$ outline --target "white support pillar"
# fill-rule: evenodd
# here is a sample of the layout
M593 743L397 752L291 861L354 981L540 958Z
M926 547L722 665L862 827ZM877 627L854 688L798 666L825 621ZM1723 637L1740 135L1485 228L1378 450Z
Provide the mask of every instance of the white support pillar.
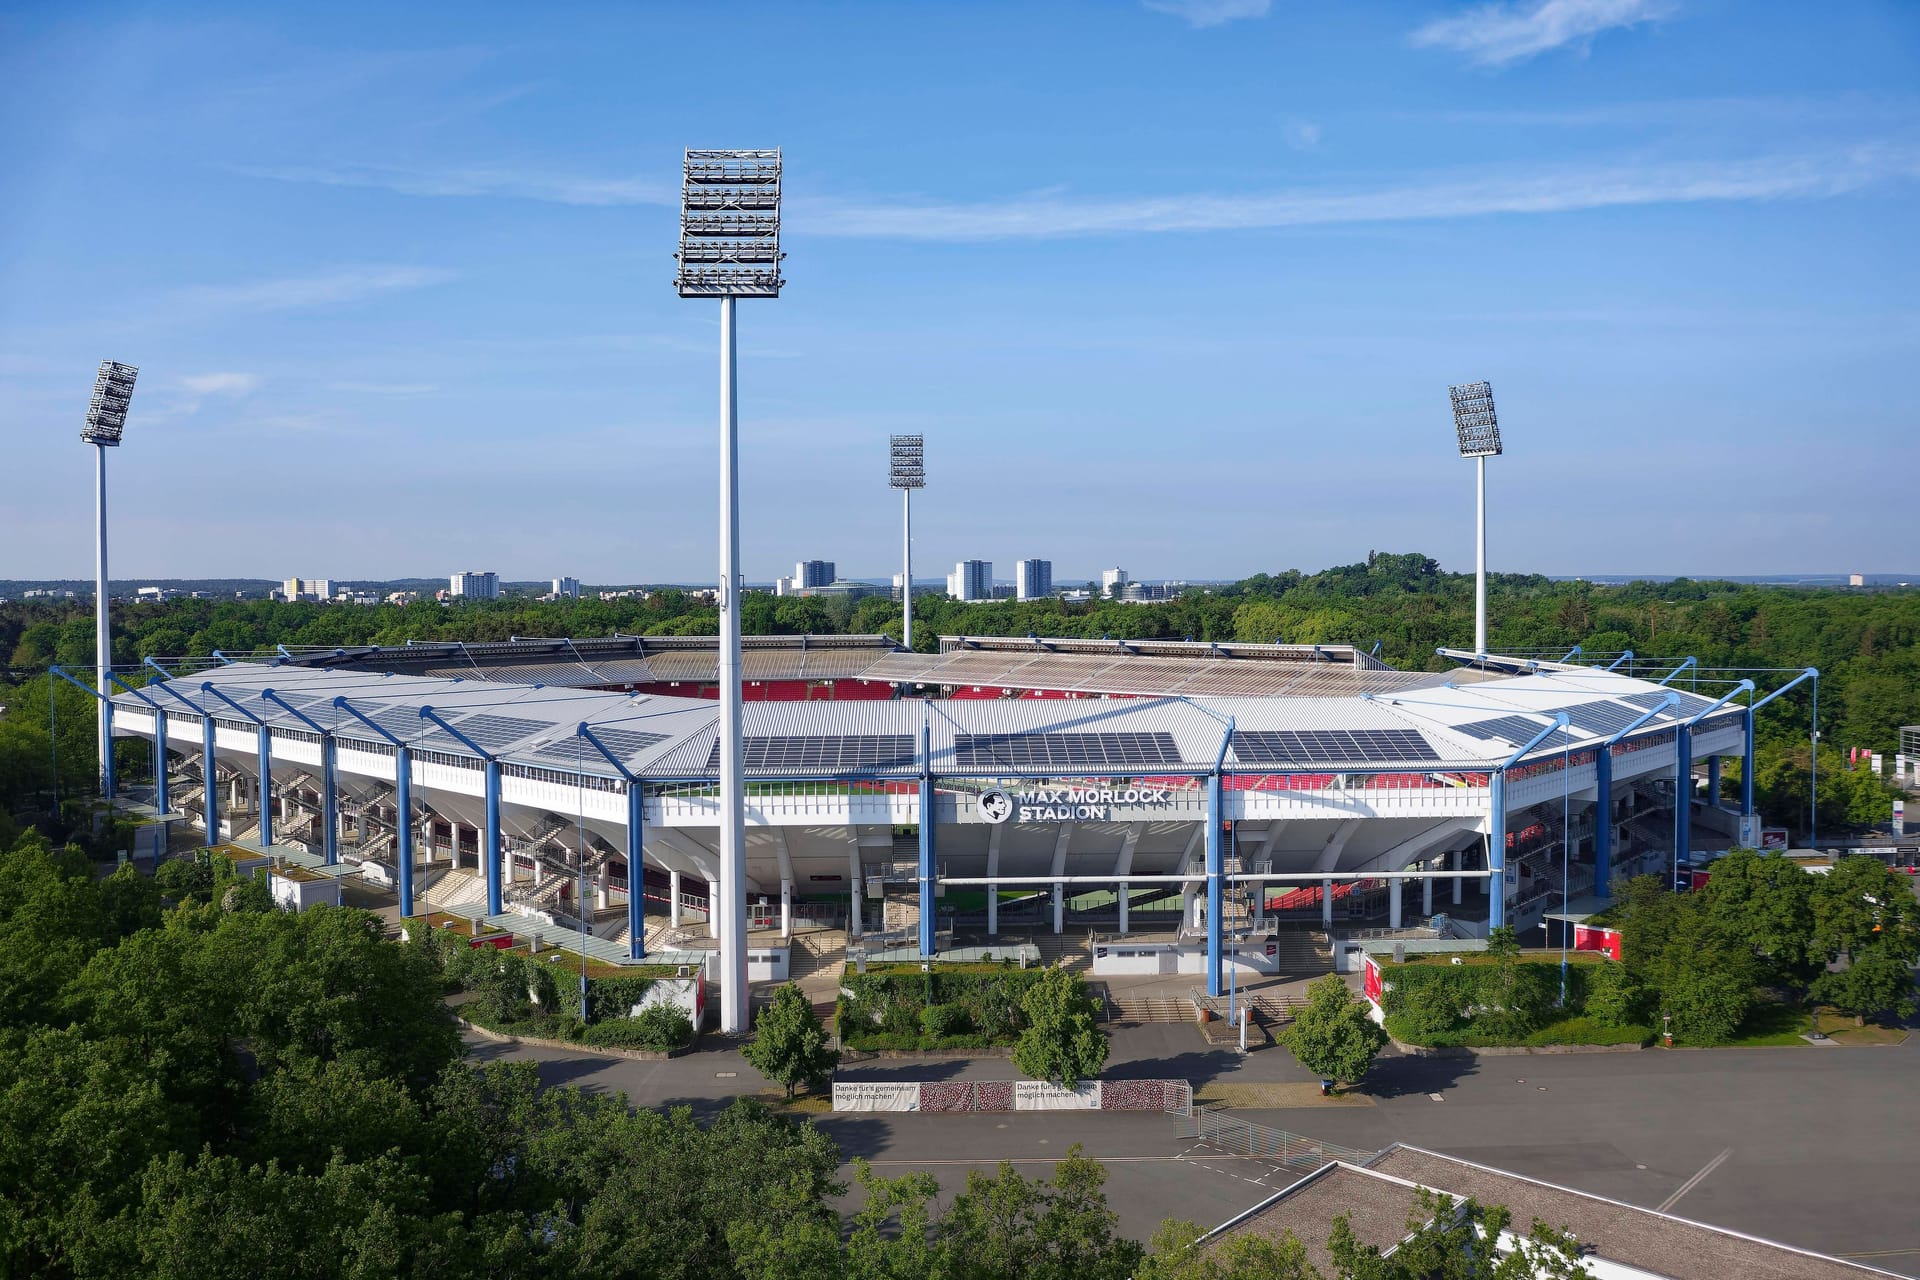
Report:
M863 899L862 867L859 849L857 830L852 830L849 849L850 907L848 926L848 941L859 939L862 935Z
M1072 827L1063 821L1059 827L1052 862L1051 875L1060 876L1065 875L1067 851L1071 840ZM1064 883L1056 881L1053 887L1053 931L1056 935L1063 932L1065 902Z
M1404 882L1399 880L1388 880L1389 906L1389 928L1397 930L1402 927L1403 896Z
M791 881L783 879L781 883L781 936L783 940L790 940L792 936L792 912L793 886Z
M1423 918L1431 918L1433 911L1434 883L1433 878L1429 876L1422 879L1422 908Z
M710 879L708 883L708 936L718 940L721 936L721 916L725 909L721 896L721 885L719 881Z
M1464 879L1456 876L1452 882L1452 901L1455 906L1462 905L1463 899ZM1458 872L1464 869L1464 850L1456 850L1451 856L1451 869Z
M1333 922L1333 881L1325 878L1321 883L1322 892L1321 899L1321 908L1322 924L1324 929L1331 929Z
M1065 900L1064 885L1056 881L1052 889L1052 899L1053 933L1057 935L1063 933Z
M1145 827L1145 823L1135 823L1130 825L1116 859L1115 873L1118 881L1117 892L1118 932L1122 935L1128 934L1129 928L1130 887L1126 879L1130 869L1139 838Z
M682 923L681 899L682 891L681 873L676 870L669 870L669 925L677 927Z
M610 905L610 874L608 864L603 863L596 874L595 879L595 905L597 910L607 910Z

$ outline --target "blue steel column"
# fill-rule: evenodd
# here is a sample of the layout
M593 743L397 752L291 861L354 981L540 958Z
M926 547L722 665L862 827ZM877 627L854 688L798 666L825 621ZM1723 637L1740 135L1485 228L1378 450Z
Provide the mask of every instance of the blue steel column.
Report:
M154 770L155 810L157 814L169 813L168 776L168 749L167 716L164 709L156 705L153 709L155 727L154 744Z
M1611 742L1602 742L1595 752L1596 812L1594 843L1595 886L1596 896L1605 899L1610 897L1611 862L1613 834L1611 811L1613 773Z
M1207 781L1207 826L1205 851L1207 884L1207 971L1209 996L1224 995L1223 972L1223 931L1224 899L1222 821L1222 783L1220 770L1216 768Z
M100 739L103 758L100 763L100 775L103 795L110 800L116 796L113 737L112 732L114 705L111 699L111 686L103 683L102 687L108 695L100 700L99 704L102 727ZM53 697L49 680L49 698Z
M1490 812L1488 846L1488 868L1490 873L1489 902L1489 930L1505 927L1506 901L1505 866L1506 862L1506 792L1505 769L1494 770L1490 780Z
M488 915L499 915L502 911L502 887L500 805L501 775L497 760L487 759L484 770L485 792L485 830L482 856L484 861Z
M1690 813L1692 788L1691 769L1691 730L1683 724L1676 727L1676 786L1674 824L1674 847L1672 865L1673 874L1669 884L1670 889L1677 887L1678 872L1681 859L1690 856Z
M1741 810L1743 818L1752 816L1755 812L1754 804L1755 786L1754 780L1755 768L1755 709L1750 706L1746 711L1743 724L1744 740L1741 787L1742 791Z
M264 849L273 845L273 830L271 810L271 730L264 722L257 726L257 745L259 788L259 843Z
M396 774L397 859L399 905L400 916L404 918L413 916L413 863L414 857L411 800L411 755L408 746L398 745L395 752Z
M209 845L220 843L218 805L215 796L215 726L211 711L202 711L203 777L203 808Z
M331 734L325 734L321 742L322 766L322 838L324 863L329 866L337 865L339 858L338 848L337 749L335 740Z
M923 724L921 750L921 776L919 784L919 884L920 954L930 959L936 951L935 908L935 892L934 787L931 773L930 726ZM989 886L989 893L996 892L996 886Z
M644 831L644 790L638 779L630 779L627 784L628 802L626 861L629 887L628 922L630 959L645 959L644 928L644 876L643 853Z

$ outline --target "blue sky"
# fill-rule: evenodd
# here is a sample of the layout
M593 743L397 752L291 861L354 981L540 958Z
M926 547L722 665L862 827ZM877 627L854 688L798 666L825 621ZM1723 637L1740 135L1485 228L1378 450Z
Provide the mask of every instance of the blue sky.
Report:
M715 561L717 306L670 289L682 147L781 145L787 162L786 295L740 305L745 570L760 580L816 555L868 576L898 565L898 506L883 484L887 433L925 432L931 481L916 509L916 569L930 577L962 558L1050 557L1064 581L1119 563L1138 577L1227 577L1416 549L1471 568L1472 467L1454 457L1447 384L1491 379L1510 452L1492 465L1494 567L1518 571L1751 573L1910 569L1920 335L1920 8L1906 1L1538 0L1334 4L1331 0L1090 0L1077 4L9 5L0 18L0 421L9 482L0 487L0 577L90 574L91 461L76 435L96 362L110 356L142 367L126 444L112 459L114 576L427 576L465 567L600 581L711 580Z

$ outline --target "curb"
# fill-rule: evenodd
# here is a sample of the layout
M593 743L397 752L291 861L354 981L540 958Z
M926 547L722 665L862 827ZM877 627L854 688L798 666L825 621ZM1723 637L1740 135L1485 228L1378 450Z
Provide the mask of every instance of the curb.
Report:
M1488 1046L1484 1047L1453 1046L1431 1047L1408 1044L1390 1036L1390 1044L1404 1055L1420 1057L1466 1059L1488 1056L1492 1057L1575 1054L1598 1054L1642 1051L1645 1046L1632 1043L1617 1045Z
M842 1049L842 1063L879 1060L951 1061L977 1058L1012 1059L1013 1049L1008 1046L989 1046L978 1049L924 1050L870 1050Z

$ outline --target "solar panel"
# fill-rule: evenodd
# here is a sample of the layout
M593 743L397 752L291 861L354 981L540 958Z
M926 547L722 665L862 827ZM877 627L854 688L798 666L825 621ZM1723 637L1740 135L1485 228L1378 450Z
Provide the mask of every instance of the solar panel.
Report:
M1711 700L1683 692L1673 691L1679 699L1678 711L1686 713L1697 713L1711 705ZM1622 700L1638 707L1649 710L1662 704L1668 694L1649 692L1629 695Z
M957 767L964 770L1010 769L1024 771L1063 771L1077 774L1149 766L1182 764L1181 756L1172 734L1164 731L1147 732L998 734L994 735L958 735L955 751Z
M1297 731L1249 730L1234 733L1233 752L1242 763L1317 765L1366 762L1436 761L1440 758L1424 734L1413 730L1331 730Z
M1539 720L1519 715L1510 715L1454 726L1458 732L1484 740L1502 740L1518 746L1528 742L1545 727ZM1572 735L1556 729L1538 744L1536 749L1558 749L1572 742Z
M909 769L918 765L914 736L910 734L833 735L749 736L743 739L743 763L746 770L767 772L828 773ZM717 741L710 752L707 769L718 770L720 748Z
M454 728L488 752L499 752L530 735L551 729L551 723L490 714L480 713L452 722Z
M1644 713L1644 709L1624 707L1610 702L1592 702L1555 709L1566 713L1574 727L1589 735L1610 736L1624 730Z
M624 761L632 759L648 748L667 740L668 735L627 730L593 728L592 733L610 750ZM534 753L535 758L573 763L606 764L605 756L591 743L578 735L547 744Z

